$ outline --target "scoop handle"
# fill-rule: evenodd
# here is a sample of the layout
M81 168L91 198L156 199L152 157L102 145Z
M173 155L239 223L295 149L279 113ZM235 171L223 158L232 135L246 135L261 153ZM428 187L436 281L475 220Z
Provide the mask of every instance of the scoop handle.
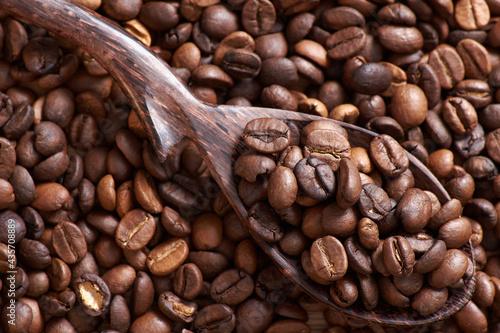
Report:
M170 148L189 132L183 110L187 108L196 108L204 105L189 92L187 87L180 81L165 62L138 40L123 29L116 23L102 17L98 14L67 0L1 0L0 9L23 21L42 27L68 40L95 58L109 73L116 80L145 126L152 143L163 162Z

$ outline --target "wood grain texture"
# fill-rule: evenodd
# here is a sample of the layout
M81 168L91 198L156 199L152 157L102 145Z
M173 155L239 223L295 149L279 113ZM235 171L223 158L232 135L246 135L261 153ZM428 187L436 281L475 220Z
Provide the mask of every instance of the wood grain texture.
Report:
M236 177L232 170L235 160L244 150L241 137L245 124L252 119L264 117L273 117L284 120L294 120L300 126L312 121L325 118L288 111L254 107L216 106L202 103L191 94L188 89L171 71L167 64L133 37L112 22L65 0L1 0L0 5L1 9L19 18L47 29L73 42L95 58L117 81L145 126L150 140L161 161L165 160L170 149L186 135L193 139L202 152L206 163L215 179L228 198L232 206L245 224L248 214L237 194ZM446 318L456 312L470 300L475 284L475 273L465 286L452 292L446 306L434 314L423 317L413 311L382 307L367 312L361 306L344 309L332 302L327 289L312 282L297 262L283 254L276 245L255 240L274 261L283 273L320 302L347 315L382 324L407 326L425 324ZM409 153L412 170L417 186L434 192L442 203L450 199L444 188L428 169ZM352 146L368 147L370 141L377 134L356 126L336 122L347 130ZM465 249L471 256L470 243Z

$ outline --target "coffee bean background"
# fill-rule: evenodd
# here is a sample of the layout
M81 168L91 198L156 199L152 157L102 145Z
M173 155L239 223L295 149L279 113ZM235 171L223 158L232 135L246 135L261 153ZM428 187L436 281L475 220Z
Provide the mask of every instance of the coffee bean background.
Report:
M193 143L186 139L180 142L164 167L156 158L141 123L117 85L96 60L68 41L37 27L0 13L0 304L0 332L209 332L293 332L388 332L403 331L351 319L323 307L302 292L280 273L255 245L211 177ZM197 97L208 103L265 106L315 114L366 127L391 137L427 165L454 198L429 220L430 225L439 228L442 242L436 242L418 268L424 272L453 239L450 234L466 234L461 223L446 225L451 216L456 220L463 212L470 224L477 270L477 287L472 301L453 317L427 327L405 329L438 332L500 332L500 226L498 222L500 190L498 132L500 125L500 22L500 2L496 0L414 0L400 1L339 0L335 2L314 0L183 0L179 1L103 0L74 0L116 22L167 61ZM276 159L250 153L239 166L246 182L239 190L253 195L246 204L259 202L269 184L287 182L287 170L272 178L260 176L276 167ZM320 238L318 211L310 210L303 233L283 233L280 246L308 258L307 238ZM315 182L309 183L310 195L327 196L333 193L321 182L324 165L347 174L354 167L327 160L322 164L313 160L323 152L310 149L303 173L316 175ZM393 288L410 293L417 281L383 280L378 284L368 275L360 275L361 291L379 288L382 295L394 295L393 303L404 304L405 300ZM368 222L345 214L342 229L359 230L361 245L377 250ZM352 149L349 156L355 167L375 180L382 180L366 152ZM15 225L15 295L9 295L8 225ZM414 306L423 309L432 300L447 297L435 280L436 289L424 286ZM403 198L410 181L401 173L390 191L392 197ZM278 158L286 168L302 159L301 152L289 150ZM290 225L300 225L297 209L282 208L280 214ZM16 326L7 324L11 298L16 310ZM463 258L449 249L445 259L463 266ZM271 206L260 205L255 217L275 214ZM354 280L344 279L337 287L348 295ZM315 148L322 140L314 136L304 145ZM365 305L372 306L375 300L366 293L361 296ZM396 207L389 199L377 213ZM277 202L291 199L282 193L274 193ZM345 180L336 179L336 187L349 188ZM359 196L370 197L374 189L364 189ZM313 263L303 260L304 270L313 269ZM265 230L261 232L273 240L278 235ZM329 206L331 217L341 209ZM380 231L391 226L379 224ZM266 218L269 224L281 222ZM297 143L298 137L285 138ZM344 153L342 144L335 151Z

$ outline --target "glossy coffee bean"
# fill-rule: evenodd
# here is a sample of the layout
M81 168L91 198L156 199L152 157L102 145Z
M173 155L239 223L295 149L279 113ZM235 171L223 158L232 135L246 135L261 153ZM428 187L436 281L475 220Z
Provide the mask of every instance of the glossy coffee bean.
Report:
M280 240L283 236L283 231L280 225L279 218L268 203L260 202L255 204L250 208L249 213L248 226L252 232L262 239L269 242L276 242Z
M335 177L330 167L324 162L316 158L313 157L309 158L304 158L295 164L294 171L300 190L310 197L316 200L324 200L333 195L335 188Z
M313 244L311 248L311 261L314 269L318 276L323 279L329 281L334 281L343 277L347 270L348 259L343 245L339 240L332 236L325 236L325 237L317 239Z
M158 305L163 314L169 318L177 322L182 322L189 323L193 321L198 307L197 303L188 301L182 299L172 292L168 291L162 293L159 297Z
M161 276L169 274L177 269L187 258L189 251L187 244L183 239L178 238L174 238L161 244L152 249L147 258L147 265L152 274Z
M382 134L373 139L370 144L370 154L376 166L385 174L392 177L396 176L404 172L408 168L409 160L405 150L400 146L398 142L388 135Z
M384 262L385 266L390 274L396 276L401 276L408 275L412 271L415 260L415 254L413 250L408 242L404 237L400 236L395 236L387 238L384 242L383 252Z
M194 327L202 330L217 331L222 333L226 333L232 332L236 325L236 319L234 313L230 307L226 305L222 304L213 304L204 307L198 311L195 317L194 323Z
M66 221L57 225L52 234L52 244L57 253L63 261L69 264L73 264L83 259L87 251L87 245L82 232L75 224Z
M288 126L284 123L276 119L266 118L258 119L250 122L246 125L244 134L245 142L249 147L263 153L272 153L280 151L284 149L289 145L290 133Z
M447 250L443 261L441 265L431 272L428 276L428 281L431 286L435 288L443 288L451 285L455 283L462 277L465 272L467 268L467 258L461 250L455 249Z
M116 230L115 237L118 245L124 249L133 250L137 250L147 245L147 244L152 238L155 228L156 223L154 218L147 212L141 209L137 209L129 212L122 218Z
M230 269L217 276L212 282L210 291L210 295L215 302L230 305L234 305L242 303L247 298L248 298L253 291L254 286L254 282L250 275L249 275L243 271L236 269Z
M97 316L106 311L110 304L111 295L108 287L104 280L97 275L89 273L85 273L78 279L77 279L73 285L77 298L86 313L91 316Z

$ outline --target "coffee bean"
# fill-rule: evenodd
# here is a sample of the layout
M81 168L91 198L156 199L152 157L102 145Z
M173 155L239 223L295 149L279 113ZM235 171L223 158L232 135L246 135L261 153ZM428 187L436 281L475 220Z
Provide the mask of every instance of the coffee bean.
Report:
M329 281L334 281L343 277L347 270L348 259L343 245L338 239L332 236L325 236L314 241L311 250L311 261L314 269L318 276L323 279Z
M133 315L137 317L142 315L147 312L152 305L154 301L154 292L155 292L152 280L151 279L148 274L142 271L137 272L137 273L132 292L134 302L133 303L132 311Z
M390 274L394 276L404 276L410 274L413 268L415 261L415 255L413 250L408 242L404 237L400 236L391 236L384 241L383 254L384 262L385 266Z
M341 60L346 59L359 54L362 51L366 44L367 38L365 33L362 29L357 27L351 26L340 30L331 35L326 41L326 47L329 57L335 60Z
M450 220L444 224L439 228L439 238L445 242L448 249L453 248L459 248L466 244L470 238L472 233L471 225L468 219L464 218L455 218L457 219Z
M330 29L340 30L347 27L354 26L363 27L365 24L365 18L359 11L354 8L346 6L339 6L326 10L321 16L321 21L324 26Z
M349 143L346 138L344 130L334 123L325 121L316 121L307 125L304 129L302 140L304 153L304 157L315 157L327 163L331 167L333 171L337 171L341 158L349 158L351 154L351 148Z
M289 127L284 123L276 119L268 118L260 118L262 119L257 119L250 122L245 126L244 137L245 143L251 148L263 153L274 153L283 150L289 145L290 133Z
M183 239L178 238L174 238L161 244L152 249L147 258L147 265L152 274L163 276L175 271L187 258L189 251L187 244Z
M388 135L382 134L373 139L370 144L370 154L376 166L385 174L392 177L396 176L404 172L408 168L409 160L406 151L400 146L398 142Z
M0 167L0 178L6 179L10 178L14 171L16 163L16 153L15 148L10 141L5 138L0 137L0 154L1 158Z
M353 236L349 236L344 243L345 250L348 258L349 266L353 271L359 274L366 275L372 274L372 264L370 256L368 251L360 244L359 240Z
M110 304L110 292L107 285L102 278L97 275L88 273L84 273L79 279L77 279L73 285L77 298L86 313L91 316L97 316L106 311Z
M292 60L282 57L265 58L260 54L256 51L262 59L261 69L259 75L259 80L261 84L265 86L269 86L275 84L283 86L287 88L290 87L298 81L299 77L298 78L297 68Z
M192 235L191 239L194 247L198 250L211 250L218 246L222 242L223 232L223 222L221 218L215 214L211 213L205 213L198 216L194 222L192 228Z
M69 312L76 302L76 298L75 293L70 289L68 288L63 291L59 292L50 292L41 296L39 300L39 304L43 309L46 313L52 316L64 316L68 312Z
M428 105L426 95L417 85L407 84L397 88L394 92L390 107L392 115L404 129L407 129L422 124L424 121L427 113Z
M133 267L129 265L124 264L120 264L115 266L102 275L102 278L106 283L111 293L115 295L122 295L132 288L134 284L136 277L136 273Z
M236 319L233 310L228 306L224 304L212 304L204 307L198 311L195 317L194 323L194 327L200 330L213 331L217 331L223 333L227 333L232 332L236 325Z
M66 221L59 224L54 228L52 235L52 245L61 259L68 264L73 264L83 259L87 251L87 245L84 237L80 229L73 223Z
M351 87L356 91L365 94L371 95L375 95L387 89L390 85L392 81L392 75L390 71L384 66L378 63L367 63L362 65L355 70L352 75L351 83Z
M267 301L256 298L252 298L247 300L238 307L235 314L237 319L236 322L236 330L238 331L243 330L248 332L252 332L256 333L264 330L271 324L273 317L274 313L272 303Z
M299 187L302 192L314 199L319 200L324 200L333 195L335 188L335 177L330 167L325 162L313 157L301 159L295 166L294 171Z
M382 46L391 51L401 53L412 53L417 51L422 48L424 40L422 35L420 31L415 27L408 27L393 25L383 25L378 30L378 39Z
M391 210L391 203L389 198L387 194L384 190L377 186L373 184L364 184L362 188L358 204L360 210L363 215L375 221L379 221L383 218L388 215Z
M387 303L395 307L403 308L407 308L410 304L410 298L405 295L398 290L391 279L387 277L382 277L379 281L379 285L380 295Z
M435 72L443 89L450 89L463 79L465 75L465 71L463 63L455 48L448 45L442 44L432 51L429 56L429 64Z
M116 234L115 236L117 244L124 249L133 250L138 250L147 245L147 244L151 239L155 230L156 222L152 215L141 209L134 209L136 210L129 211L121 220L116 230Z
M261 66L261 60L259 56L252 52L247 51L240 49L236 49L232 50L229 50L224 56L222 60L222 68L233 77L238 79L251 78L255 77L259 74Z
M210 291L210 295L215 302L230 305L234 305L242 303L245 299L249 297L253 291L254 283L250 275L238 269L230 269L217 276L212 282Z
M260 238L266 241L271 242L278 242L283 236L283 231L279 223L279 218L268 203L260 202L253 205L249 210L248 227L252 233L254 233Z
M271 174L269 178L269 184L270 185L266 186L268 201L275 210L285 209L291 206L295 201L297 195L298 187L296 178L292 170L286 167L282 166L278 166Z
M455 283L464 275L467 268L467 258L463 252L457 249L448 249L443 260L440 266L439 266L431 272L429 274L427 278L430 285L435 288L444 288L451 285Z
M475 30L484 26L488 23L490 16L489 8L486 1L479 1L461 0L456 4L455 13L455 18L458 24L462 29L467 30Z
M410 188L403 194L396 210L396 216L401 219L401 223L405 231L412 233L420 232L426 226L430 218L432 206L428 195L422 190L415 188Z
M177 322L183 322L188 323L193 321L198 307L197 303L184 300L180 298L172 292L168 291L161 294L159 298L159 306L161 311L169 318Z
M242 24L244 29L252 36L257 36L264 35L270 33L273 27L276 20L276 12L273 3L269 1L264 1L260 2L251 0L253 1L247 1L243 7L241 15Z
M337 202L339 206L345 208L353 206L360 198L362 188L358 170L353 162L349 159L341 159L338 171L338 183L337 198Z

